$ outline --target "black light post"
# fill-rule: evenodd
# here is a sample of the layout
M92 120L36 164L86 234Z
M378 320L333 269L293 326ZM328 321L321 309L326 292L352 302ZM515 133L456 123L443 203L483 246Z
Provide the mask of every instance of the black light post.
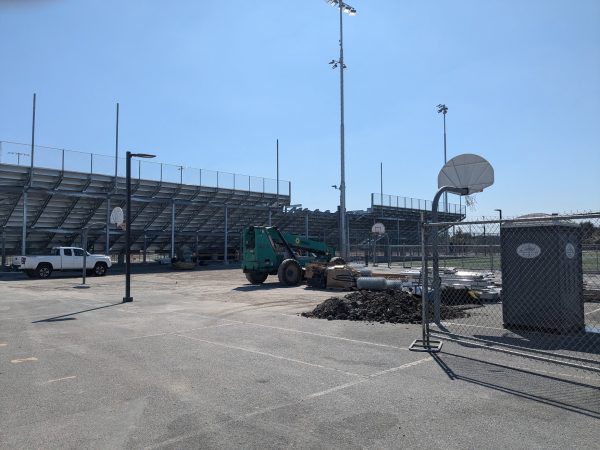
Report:
M126 153L126 262L126 276L125 297L123 297L123 303L134 301L130 294L130 281L131 275L130 258L131 228L131 157L146 158L154 158L156 155L140 153L132 153L128 151Z
M502 220L502 209L494 209L495 212L496 210L499 214L499 219L501 223Z

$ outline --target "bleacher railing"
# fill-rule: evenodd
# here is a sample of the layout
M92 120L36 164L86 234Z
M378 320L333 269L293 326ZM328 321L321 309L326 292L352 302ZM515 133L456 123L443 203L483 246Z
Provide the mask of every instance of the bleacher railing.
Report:
M377 193L371 193L371 205L376 206L396 208L409 209L424 211L431 211L432 207L432 201L428 200ZM442 201L440 201L438 207L438 212L444 213L466 215L466 205L453 204L451 203L446 204Z
M279 180L279 190L275 179L205 169L138 159L133 161L131 174L132 178L156 181L235 190L260 193L277 194L284 196L290 196L291 190L291 182L286 180ZM42 168L91 174L125 177L125 158L119 157L115 165L115 156L43 146L35 146L33 166L37 168ZM27 144L4 141L0 141L0 163L30 167L32 163L31 158L31 146Z

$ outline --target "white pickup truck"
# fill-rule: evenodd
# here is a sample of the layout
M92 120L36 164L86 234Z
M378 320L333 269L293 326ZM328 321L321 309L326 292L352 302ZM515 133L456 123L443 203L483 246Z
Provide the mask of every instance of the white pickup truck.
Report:
M53 271L74 271L83 269L84 251L82 248L72 247L54 247L49 256L17 256L13 257L13 265L24 272L30 277L48 278ZM99 255L92 255L86 252L86 265L87 273L99 276L104 276L112 264L109 256Z

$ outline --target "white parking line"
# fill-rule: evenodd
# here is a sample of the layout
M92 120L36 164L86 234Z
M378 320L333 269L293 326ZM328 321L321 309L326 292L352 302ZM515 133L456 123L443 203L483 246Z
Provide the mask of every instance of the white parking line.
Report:
M273 326L250 322L240 322L243 324L266 328L274 329L289 332L299 333L304 334L321 337L355 343L364 344L380 347L389 348L408 351L408 347L402 347L386 344L377 343L368 341L359 340L341 337L306 331L301 330L282 327Z
M428 357L412 362L404 364L400 366L384 370L370 375L362 379L340 385L318 392L309 395L305 398L308 399L319 397L362 383L385 374L395 372L409 368L431 360L433 359L431 357Z
M146 338L162 336L171 335L177 335L180 333L186 333L186 332L202 330L222 327L227 326L237 325L240 323L234 322L220 324L200 327L183 330L179 330L172 332L167 332L145 335L132 337L123 339L126 340L133 340Z
M586 313L584 314L587 315L600 311L600 308L598 308L594 310Z
M76 376L66 376L68 377L64 377L56 379L49 380L44 383L44 384L53 383L55 382L67 380L76 378Z
M188 336L179 334L176 334L176 336L208 344L222 347L234 350L242 351L250 353L295 363L327 370L338 372L346 375L364 378L366 377L359 374L317 364L292 358L291 358L251 349L222 343Z
M39 360L35 357L26 357L28 358L15 359L11 360L11 363L16 364L24 362L36 361Z

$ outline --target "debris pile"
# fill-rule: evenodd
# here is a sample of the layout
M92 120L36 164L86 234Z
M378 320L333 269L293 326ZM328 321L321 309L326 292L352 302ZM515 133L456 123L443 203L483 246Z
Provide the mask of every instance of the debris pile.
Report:
M301 313L305 317L333 320L343 320L370 321L384 323L410 323L414 324L421 323L421 298L400 290L387 289L382 291L364 290L352 292L342 297L332 297L319 304L313 311ZM442 305L441 310L442 319L450 319L467 317L468 313L461 307Z
M473 304L480 305L481 303L480 299L470 290L465 287L456 288L449 286L441 289L440 296L441 301L442 305L450 305Z

